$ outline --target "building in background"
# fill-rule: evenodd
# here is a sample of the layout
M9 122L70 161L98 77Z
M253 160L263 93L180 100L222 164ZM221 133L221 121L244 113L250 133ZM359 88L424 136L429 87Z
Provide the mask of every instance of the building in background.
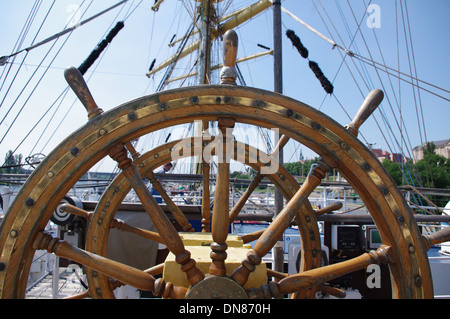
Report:
M371 149L372 153L373 152L380 162L381 162L385 159L388 159L392 161L393 162L406 162L407 159L401 154L399 153L391 153L384 150L378 149Z
M432 141L432 142L435 146L435 153L439 155L443 156L448 159L450 158L450 139L445 139L447 140ZM424 145L420 146L416 146L413 150L414 162L416 162L422 159L423 159L424 152L423 154Z

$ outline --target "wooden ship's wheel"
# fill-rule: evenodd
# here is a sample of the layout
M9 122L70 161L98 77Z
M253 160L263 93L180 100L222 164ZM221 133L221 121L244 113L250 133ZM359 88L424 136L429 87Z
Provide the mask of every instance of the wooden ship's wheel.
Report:
M207 85L170 90L131 101L104 113L95 104L80 74L73 68L66 71L66 77L88 111L89 122L62 142L36 169L19 192L5 217L0 230L0 298L23 298L34 251L43 249L82 264L88 269L89 296L96 298L114 298L113 288L125 284L169 298L277 298L288 293L295 297L310 297L327 282L350 272L365 268L374 263L387 263L391 274L392 294L394 298L433 298L431 275L426 251L429 245L445 238L442 233L430 238L423 237L408 206L397 188L380 163L356 137L360 126L382 99L382 91L372 91L351 123L344 127L312 107L282 95L258 89L228 85ZM195 120L205 121L217 121L224 138L217 143L217 151L228 147L226 138L237 122L269 128L277 128L284 136L278 146L279 150L288 138L298 141L321 156L319 164L309 175L303 185L298 185L286 170L280 166L273 171L264 172L267 167L262 160L241 160L260 172L246 194L266 175L281 191L287 200L286 205L264 232L241 239L232 238L228 233L230 223L241 209L238 205L229 211L229 161L219 155L219 159L213 212L209 212L209 203L202 208L203 223L209 237L207 262L196 254L196 247L187 245L183 239L191 229L188 221L170 200L165 201L184 232L179 234L147 188L142 179L147 176L157 188L159 186L151 171L167 161L176 147L186 150L195 145L195 141L186 140L162 146L141 156L130 146L134 139L154 131ZM332 167L337 169L357 192L367 207L382 237L383 245L377 250L341 263L320 267L320 238L318 233L316 215L308 201L308 197ZM44 230L54 211L71 188L91 167L107 155L116 160L122 172L105 192L93 213L89 214L66 204L65 210L83 215L90 220L85 250L74 247L47 234ZM144 271L110 259L106 258L106 244L110 227L137 232L143 236L165 244L173 256L172 264L177 266L187 285L175 284L166 278L155 280L154 276L162 273L168 262ZM277 243L280 237L294 219L298 224L302 242L302 266L298 274L289 276L268 270L253 283L249 284L254 274L260 271L263 259ZM154 233L129 227L114 219L115 212L130 188L134 189L156 229ZM231 258L236 250L246 250L243 260L230 271ZM252 154L258 152L245 144L231 142L233 148ZM234 242L245 242L258 238L252 250ZM267 283L267 273L282 280ZM200 144L201 148L208 147L211 141L206 138ZM204 184L210 180L205 170ZM164 189L160 188L160 193L164 197Z

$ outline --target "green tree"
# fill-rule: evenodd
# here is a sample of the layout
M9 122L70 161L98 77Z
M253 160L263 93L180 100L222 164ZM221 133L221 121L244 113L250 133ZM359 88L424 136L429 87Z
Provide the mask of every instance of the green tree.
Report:
M410 161L401 165L399 163L395 163L387 159L383 160L382 164L398 186L406 185L421 186L429 188L433 188L450 189L450 160L442 156L435 153L435 145L432 143L427 143L424 149L424 157L415 164ZM440 207L444 206L450 198L444 197L428 196L430 200ZM402 177L402 169L404 172L404 177Z
M402 168L406 173L406 184L412 184L416 186L420 185L424 187L433 188L439 188L450 189L450 160L442 156L435 153L435 145L431 142L429 142L424 149L424 157L415 164L410 161L401 165L399 163L395 163L387 159L383 160L382 164L396 183L397 185L402 186L405 180L402 176ZM412 173L415 169L418 173L420 181L418 180L417 175Z
M249 180L253 178L250 171L250 173L245 173L237 171L235 171L230 174L230 178L235 179L247 179ZM237 182L233 184L236 189L247 189L245 188L249 185L247 184Z
M4 164L5 163L1 169L0 167L0 173L9 174L19 174L23 172L22 166L23 162L22 163L23 158L22 154L18 154L14 155L12 150L10 150L6 153L5 160Z
M392 161L388 159L383 159L382 164L392 178L396 184L396 185L401 186L403 181L402 174L399 163L392 162Z
M424 159L417 161L417 166L420 173L421 178L425 187L438 188L450 189L450 160L444 157L435 153L435 145L432 143L427 143L427 146L424 150Z
M313 158L315 159L308 160L301 162L296 162L286 163L283 165L292 175L297 176L307 176L311 168L311 165L318 162L318 158Z

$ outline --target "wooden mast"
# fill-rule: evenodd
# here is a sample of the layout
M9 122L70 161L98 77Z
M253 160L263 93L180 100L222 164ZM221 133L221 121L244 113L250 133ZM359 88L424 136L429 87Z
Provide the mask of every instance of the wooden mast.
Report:
M211 66L211 28L212 4L212 0L202 0L202 4L200 10L201 14L200 31L199 57L198 78L198 84L210 84ZM203 158L204 153L202 149L202 154L196 158L194 165L194 174L203 175L202 206L202 227L204 232L210 232L210 217L211 213L210 208L210 163ZM208 134L209 125L208 121L195 122L195 136L200 137L204 134Z
M210 62L211 52L211 20L212 0L202 0L202 2L200 10L201 14L200 23L200 33L199 56L198 79L198 84L210 84L210 68L211 60Z
M281 4L280 0L275 0L273 3L273 9L274 55L274 92L282 94L283 92L282 65L282 53L281 8ZM284 260L284 247L283 238L281 237L276 245L273 249L274 271L283 272ZM275 187L275 215L278 215L283 209L283 196L279 189ZM281 147L278 151L278 165L283 165L283 150ZM281 137L280 133L276 133L275 140L278 141Z
M211 30L210 37L211 41L215 40L227 31L233 29L257 15L270 7L272 4L271 0L261 0L256 3L234 14L231 15L231 18L221 25L220 30L215 28ZM172 56L163 62L159 65L154 67L150 72L146 74L149 78L153 74L163 69L173 63L176 59L180 59L190 54L198 49L199 43L200 40L197 40L186 48L177 56L176 55Z

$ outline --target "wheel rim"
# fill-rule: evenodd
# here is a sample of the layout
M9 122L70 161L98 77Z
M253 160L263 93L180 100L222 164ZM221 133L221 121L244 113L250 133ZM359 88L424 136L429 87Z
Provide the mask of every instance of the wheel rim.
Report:
M432 298L431 276L428 261L418 228L410 211L398 190L377 159L353 136L340 125L325 115L302 103L277 94L256 89L218 86L201 86L169 91L139 99L125 104L98 117L66 139L35 171L16 197L1 226L1 260L4 270L0 272L0 288L3 299L23 296L33 252L31 245L37 233L44 228L53 211L70 188L86 171L107 154L113 145L130 141L142 135L161 128L198 120L216 120L220 118L234 118L239 122L270 128L279 128L281 132L307 146L336 168L358 192L368 208L385 244L391 246L393 262L389 264L393 286L393 296L397 298Z

